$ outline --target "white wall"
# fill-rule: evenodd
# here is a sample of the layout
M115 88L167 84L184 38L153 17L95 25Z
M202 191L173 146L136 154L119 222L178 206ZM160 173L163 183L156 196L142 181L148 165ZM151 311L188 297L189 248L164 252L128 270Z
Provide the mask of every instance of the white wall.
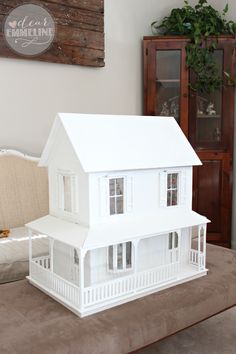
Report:
M137 258L137 269L135 269L135 251L133 246L132 253L132 269L122 272L108 272L108 251L107 247L92 250L88 252L85 258L87 263L85 281L86 286L90 286L99 283L112 280L116 278L133 274L136 270L140 272L170 263L176 260L173 255L171 255L168 248L169 244L169 234L164 234L142 239L141 239L138 245ZM190 242L191 228L185 228L180 231L178 240L180 247L180 259L182 265L189 264L189 251L191 246Z
M161 18L168 13L173 6L180 6L183 0L105 0L106 68L91 68L58 64L44 63L0 58L0 147L16 148L29 153L40 154L44 145L56 113L60 111L68 112L142 114L142 48L141 40L143 36L150 34L150 23L157 18Z
M48 162L49 168L49 206L50 214L63 219L81 223L83 225L89 225L89 185L88 176L82 169L67 136L62 126L60 126L50 153ZM76 178L76 186L75 191L77 192L75 196L78 207L78 212L72 213L67 213L60 208L60 203L58 195L59 187L58 171L63 171L75 174ZM54 159L49 159L51 155Z
M183 210L190 210L192 203L192 167L183 167L185 168L165 169L154 169L138 171L126 171L115 173L94 173L90 174L89 183L90 200L89 205L90 224L104 223L112 222L116 220L126 220L132 217L132 221L134 218L147 217L160 217L160 213L167 207L161 205L161 189L164 188L164 196L166 196L166 185L162 186L160 179L160 174L164 171L171 173L179 173L178 192L179 190L178 201L178 205L172 208L182 208ZM124 194L124 214L114 215L109 215L109 189L108 178L116 178L118 177L124 177L125 181Z

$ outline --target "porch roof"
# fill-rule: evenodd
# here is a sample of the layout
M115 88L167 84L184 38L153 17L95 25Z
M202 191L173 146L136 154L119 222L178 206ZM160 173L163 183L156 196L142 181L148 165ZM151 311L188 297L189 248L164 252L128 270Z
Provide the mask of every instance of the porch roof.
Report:
M210 222L207 218L193 211L184 211L180 209L173 208L172 210L166 209L160 214L139 218L124 217L124 221L120 219L115 221L113 218L112 222L95 225L89 228L73 223L65 221L49 215L29 223L26 226L40 234L44 234L52 238L77 248L92 249L128 241L138 238L143 238L151 236L170 232L179 229L196 225L204 224Z

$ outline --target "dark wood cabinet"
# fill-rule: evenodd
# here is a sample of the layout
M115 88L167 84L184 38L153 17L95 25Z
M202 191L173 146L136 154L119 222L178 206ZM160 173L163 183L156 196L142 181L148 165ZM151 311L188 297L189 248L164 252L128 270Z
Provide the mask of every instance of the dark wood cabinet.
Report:
M232 189L233 134L234 106L234 87L227 85L211 94L194 92L190 87L194 82L194 76L185 65L186 59L185 46L189 40L185 37L177 36L156 37L144 37L144 115L151 115L174 116L204 165L194 168L193 201L193 209L209 218L212 222L208 226L207 240L212 243L224 246L230 247L231 233ZM230 36L221 36L218 41L218 45L214 55L224 79L224 71L234 76L235 52L235 38Z

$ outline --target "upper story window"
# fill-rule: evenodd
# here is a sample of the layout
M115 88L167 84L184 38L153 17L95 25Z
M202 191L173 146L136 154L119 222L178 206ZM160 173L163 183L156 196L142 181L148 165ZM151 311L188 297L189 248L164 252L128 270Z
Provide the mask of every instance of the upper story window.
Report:
M100 206L100 215L103 217L118 215L122 216L122 215L133 211L133 175L106 175L101 177L100 178L100 186L99 190Z
M63 203L63 210L68 212L72 212L72 197L73 193L72 186L71 176L67 175L63 175L62 177L63 189L64 202Z
M72 173L60 172L58 174L58 190L59 196L58 201L59 205L59 209L67 213L76 213L77 211L77 200L78 196L77 189L77 179L76 175Z
M120 178L110 178L109 181L109 205L110 215L121 214L125 213L124 212L124 178L122 177Z
M122 243L108 247L108 267L109 271L115 271L113 272L120 271L126 271L131 269L132 267L132 243L130 242L124 242L126 243Z
M185 171L181 170L182 171L167 171L169 170L160 172L160 206L167 207L177 206L181 204L185 204L186 190L186 184Z
M167 206L171 206L178 205L179 203L178 192L179 178L179 174L177 173L168 173L167 176Z

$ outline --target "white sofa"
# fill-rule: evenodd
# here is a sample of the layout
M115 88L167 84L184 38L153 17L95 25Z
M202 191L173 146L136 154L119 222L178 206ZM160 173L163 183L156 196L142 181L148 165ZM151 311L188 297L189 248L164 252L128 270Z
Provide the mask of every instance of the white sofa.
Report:
M28 239L27 232L24 226L27 222L44 215L48 214L48 183L46 170L37 166L38 159L12 150L2 150L0 152L0 229L10 229L10 233L9 237L0 239L0 283L8 282L23 279L28 273ZM48 245L47 239L42 235L33 239L34 251L35 256L41 256L47 253Z

